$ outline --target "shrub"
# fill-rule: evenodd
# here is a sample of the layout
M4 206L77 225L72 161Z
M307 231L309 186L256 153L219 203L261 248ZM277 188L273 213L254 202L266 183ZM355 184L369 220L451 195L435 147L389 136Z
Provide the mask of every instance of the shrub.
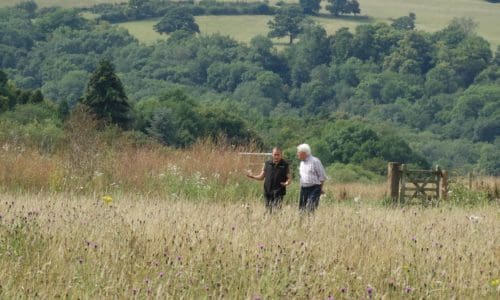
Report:
M450 189L448 196L445 203L448 203L453 206L463 206L467 207L482 206L489 204L495 201L495 197L485 189L474 190L468 188L464 185L460 183L454 183Z
M382 181L383 177L373 172L369 171L358 165L350 164L335 163L327 167L327 173L333 182L345 183L350 182L366 182Z

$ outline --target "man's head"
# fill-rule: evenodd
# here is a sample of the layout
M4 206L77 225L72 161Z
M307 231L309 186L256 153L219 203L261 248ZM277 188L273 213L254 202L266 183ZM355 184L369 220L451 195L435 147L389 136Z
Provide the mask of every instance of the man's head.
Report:
M307 157L311 155L311 149L309 145L307 144L299 144L301 145L297 146L297 155L298 159L302 161L306 159Z
M273 161L274 163L278 163L282 158L282 151L279 147L275 147L272 149L272 153Z

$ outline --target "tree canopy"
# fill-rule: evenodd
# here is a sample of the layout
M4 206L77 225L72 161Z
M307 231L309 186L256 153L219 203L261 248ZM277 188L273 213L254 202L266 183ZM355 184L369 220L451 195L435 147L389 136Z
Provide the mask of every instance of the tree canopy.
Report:
M275 37L282 37L289 36L289 44L292 44L294 39L298 34L302 32L303 28L303 21L305 20L305 16L301 9L297 6L287 6L280 9L277 13L273 19L268 22L268 25L270 29L268 36L272 38Z
M336 16L338 16L342 14L359 14L361 11L359 6L359 2L356 0L327 0L330 4L326 6L326 9Z
M155 30L160 33L171 33L176 31L181 30L192 33L200 33L199 28L194 19L193 15L191 14L185 9L181 7L176 7L178 8L173 8L167 11L163 17L154 27Z

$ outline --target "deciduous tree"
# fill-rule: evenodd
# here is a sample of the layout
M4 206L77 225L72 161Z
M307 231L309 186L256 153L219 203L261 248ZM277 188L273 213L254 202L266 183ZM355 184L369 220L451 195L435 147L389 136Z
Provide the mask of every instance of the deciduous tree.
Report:
M179 7L168 10L164 17L160 21L160 22L154 25L154 29L161 34L164 33L171 33L180 30L193 33L200 33L199 28L195 21L194 17L185 8Z
M299 7L295 6L288 6L280 9L275 16L274 19L269 21L268 25L271 31L267 34L270 38L289 36L289 44L293 44L293 39L303 30L302 23L305 19L305 15Z

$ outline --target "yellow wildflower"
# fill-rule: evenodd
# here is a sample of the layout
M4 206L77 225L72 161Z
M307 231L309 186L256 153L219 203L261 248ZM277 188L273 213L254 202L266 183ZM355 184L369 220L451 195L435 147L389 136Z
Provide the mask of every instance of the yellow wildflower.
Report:
M111 203L113 200L111 196L107 195L106 195L102 197L102 200L107 204L111 204Z
M500 279L494 279L490 281L490 284L492 287L496 287L500 285Z

